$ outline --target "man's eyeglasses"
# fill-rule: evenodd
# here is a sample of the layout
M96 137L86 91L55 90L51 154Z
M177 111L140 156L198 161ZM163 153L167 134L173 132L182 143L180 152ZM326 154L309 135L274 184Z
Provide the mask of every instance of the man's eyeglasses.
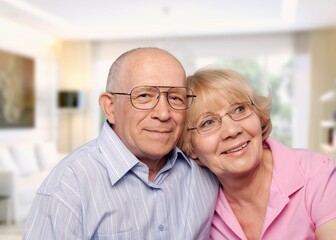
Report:
M109 92L110 94L119 95L126 95L130 96L131 103L134 107L138 109L145 110L153 109L157 104L161 96L161 94L165 94L168 102L170 106L174 109L179 110L183 110L188 109L191 105L194 97L196 97L191 89L186 87L157 86L139 86L132 89L130 93L113 92ZM160 91L161 88L168 89L165 91Z
M253 102L249 101L249 102L238 103L231 105L228 112L222 115L216 114L209 114L202 117L196 123L197 127L188 128L187 130L189 131L193 130L197 130L198 133L202 135L209 134L215 132L222 127L222 118L227 115L232 119L232 120L237 121L244 119L252 115L254 111L253 108Z

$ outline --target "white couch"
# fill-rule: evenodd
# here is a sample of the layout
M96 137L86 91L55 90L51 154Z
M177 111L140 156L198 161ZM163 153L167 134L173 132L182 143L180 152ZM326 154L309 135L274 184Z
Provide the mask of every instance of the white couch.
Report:
M26 219L35 196L36 191L50 171L57 163L61 158L56 149L56 144L53 142L41 142L37 143L30 143L6 145L0 145L0 195L1 199L0 204L0 221L7 221L7 223L22 223Z

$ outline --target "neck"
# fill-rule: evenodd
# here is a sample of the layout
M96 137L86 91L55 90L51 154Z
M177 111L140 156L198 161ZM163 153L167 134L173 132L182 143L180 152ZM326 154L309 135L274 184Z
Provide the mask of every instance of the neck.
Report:
M266 193L268 194L272 178L273 164L271 153L270 151L265 149L264 152L263 158L259 165L254 169L248 173L243 176L235 177L228 177L227 175L219 178L224 193L229 202L233 203L244 202L248 202L259 201L256 197L262 195Z
M166 157L165 156L159 160L141 160L141 162L142 162L148 166L149 172L149 177L148 175L149 180L153 182L155 178L158 173L166 163L167 161Z

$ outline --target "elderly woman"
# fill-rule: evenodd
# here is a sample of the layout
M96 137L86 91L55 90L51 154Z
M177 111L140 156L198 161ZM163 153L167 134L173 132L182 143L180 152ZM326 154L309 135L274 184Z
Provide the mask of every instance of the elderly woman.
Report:
M270 137L271 127L270 113L271 109L271 98L257 95L245 79L236 72L220 69L203 69L188 77L188 85L198 97L187 113L186 129L179 145L189 155L201 164L209 168L218 178L221 184L219 191L216 208L213 219L211 234L211 239L336 239L336 161L327 156L306 150L289 148Z

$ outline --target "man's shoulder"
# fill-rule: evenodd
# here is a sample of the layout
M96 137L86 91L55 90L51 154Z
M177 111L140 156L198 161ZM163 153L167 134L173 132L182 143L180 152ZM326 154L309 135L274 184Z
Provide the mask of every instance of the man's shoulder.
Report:
M218 186L219 184L217 178L207 167L199 165L194 159L189 158L193 176L196 179L194 180L200 182L213 186L215 186L215 190Z
M83 172L95 171L98 169L94 167L97 163L96 158L97 160L98 147L94 140L81 146L69 154L63 159L59 162L46 178L40 187L37 192L44 195L52 195L65 185L71 185L75 186L79 184L82 180Z

